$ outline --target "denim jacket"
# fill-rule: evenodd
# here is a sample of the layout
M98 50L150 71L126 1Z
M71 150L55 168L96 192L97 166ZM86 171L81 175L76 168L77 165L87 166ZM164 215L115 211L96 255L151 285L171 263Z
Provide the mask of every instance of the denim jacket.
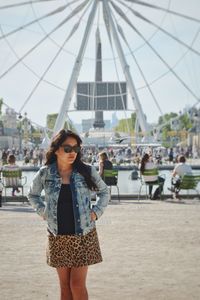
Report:
M98 188L97 195L97 200L95 204L91 205L91 191L87 186L83 176L75 170L73 170L70 179L70 183L72 194L73 209L74 213L75 227L75 234L84 235L92 230L95 226L95 221L91 221L91 212L94 211L97 216L97 220L102 215L109 201L109 194L107 186L101 178L94 166L91 166L91 176ZM58 235L57 216L57 207L59 195L61 187L61 178L58 172L56 162L50 165L41 167L34 178L28 194L28 199L37 213L47 221L47 227L54 235ZM44 190L46 196L43 198L40 193Z

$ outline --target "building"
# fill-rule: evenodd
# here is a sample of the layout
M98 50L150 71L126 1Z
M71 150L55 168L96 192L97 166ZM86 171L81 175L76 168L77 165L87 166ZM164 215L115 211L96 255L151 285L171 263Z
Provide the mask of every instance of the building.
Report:
M4 131L3 129L3 134L6 136L13 136L17 135L18 132L17 127L17 115L14 109L8 108L7 107L4 115L2 115L2 120Z

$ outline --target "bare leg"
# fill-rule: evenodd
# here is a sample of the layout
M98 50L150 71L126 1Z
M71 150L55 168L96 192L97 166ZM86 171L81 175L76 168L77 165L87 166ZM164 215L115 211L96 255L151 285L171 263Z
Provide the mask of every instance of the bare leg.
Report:
M86 280L88 268L88 266L83 266L85 267L80 267L76 268L72 267L71 269L70 278L70 285L73 297L73 300L88 300L88 295L86 285Z
M60 300L73 300L73 299L70 287L70 276L71 268L63 267L59 267L61 268L56 268L59 277L60 287L60 291L61 293Z

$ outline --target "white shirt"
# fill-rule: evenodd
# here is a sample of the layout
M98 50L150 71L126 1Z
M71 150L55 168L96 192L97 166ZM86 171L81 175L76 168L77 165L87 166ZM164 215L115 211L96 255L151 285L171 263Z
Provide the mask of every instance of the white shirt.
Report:
M192 170L191 166L185 163L180 163L175 167L174 171L177 175L181 177L185 174L192 174Z

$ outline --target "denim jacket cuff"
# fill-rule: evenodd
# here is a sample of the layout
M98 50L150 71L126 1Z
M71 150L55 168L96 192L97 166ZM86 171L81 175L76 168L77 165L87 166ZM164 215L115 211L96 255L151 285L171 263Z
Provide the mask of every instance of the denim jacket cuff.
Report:
M92 209L95 213L97 217L97 220L100 218L103 213L97 206L93 206Z

